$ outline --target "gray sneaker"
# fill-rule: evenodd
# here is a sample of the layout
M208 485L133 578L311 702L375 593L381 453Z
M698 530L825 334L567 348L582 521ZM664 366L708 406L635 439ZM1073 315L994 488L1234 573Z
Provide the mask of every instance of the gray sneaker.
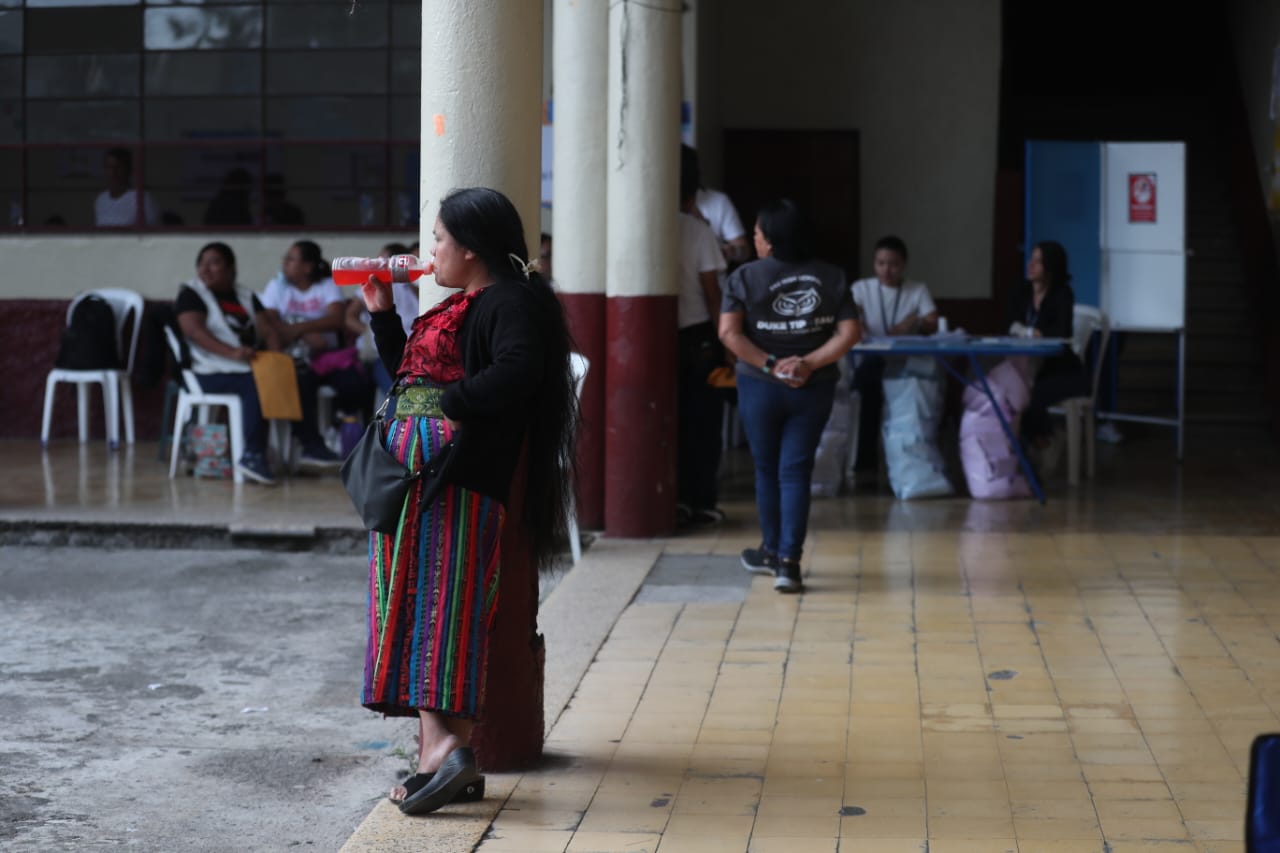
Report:
M782 559L777 561L777 566L775 571L774 590L783 593L798 593L803 591L804 587L801 575L800 561L791 559Z
M762 546L754 549L744 549L741 554L741 564L748 572L767 575L775 575L778 566L776 557Z

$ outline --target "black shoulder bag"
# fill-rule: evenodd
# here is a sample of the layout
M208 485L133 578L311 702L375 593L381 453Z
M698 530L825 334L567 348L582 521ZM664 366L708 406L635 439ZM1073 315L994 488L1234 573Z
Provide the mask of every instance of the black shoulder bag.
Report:
M456 437L443 446L422 469L412 473L387 450L384 443L385 411L393 396L390 392L340 469L340 477L366 529L392 535L396 532L402 516L407 496L414 482L420 479L424 481L420 502L423 506L434 500L445 483L445 478L454 456Z

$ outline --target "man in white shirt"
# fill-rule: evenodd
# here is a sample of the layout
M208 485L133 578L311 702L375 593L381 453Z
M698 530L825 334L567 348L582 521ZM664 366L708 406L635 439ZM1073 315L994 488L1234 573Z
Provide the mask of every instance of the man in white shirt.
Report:
M720 244L710 225L697 215L695 197L697 189L696 172L682 168L681 177L679 290L677 303L679 372L677 480L678 523L704 525L719 523L725 516L717 506L719 461L721 454L720 428L723 397L706 382L711 370L724 364L724 350L717 337L721 299L720 278L726 267Z
M139 216L137 190L132 186L132 153L126 148L114 148L107 151L104 157L104 169L108 187L95 198L94 211L95 225L101 227L118 227L137 225ZM151 227L160 223L160 213L154 198L148 193L143 193L143 223Z
M747 234L736 209L730 198L723 192L702 187L697 152L689 146L681 145L681 171L690 170L697 189L693 213L707 222L719 241L721 251L727 263L739 263L749 258Z
M870 338L904 335L932 334L937 330L938 312L925 283L906 280L907 246L897 236L885 236L875 243L874 260L875 277L859 279L852 286L852 297L858 308L865 339ZM871 480L878 469L877 460L881 413L884 397L882 384L885 365L883 357L858 355L854 362L853 388L860 394L858 446L854 473L863 484Z

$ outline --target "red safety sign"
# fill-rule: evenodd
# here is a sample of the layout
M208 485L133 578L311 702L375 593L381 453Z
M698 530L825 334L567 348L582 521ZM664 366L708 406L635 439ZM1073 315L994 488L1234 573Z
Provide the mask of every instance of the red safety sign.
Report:
M1156 173L1129 173L1129 223L1156 223Z

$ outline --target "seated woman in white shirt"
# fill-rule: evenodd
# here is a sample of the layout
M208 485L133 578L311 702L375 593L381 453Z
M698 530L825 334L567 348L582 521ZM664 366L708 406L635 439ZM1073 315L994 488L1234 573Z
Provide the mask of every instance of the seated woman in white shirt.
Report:
M875 244L874 259L875 276L858 280L852 286L852 297L858 307L864 339L904 335L932 334L937 330L938 312L926 284L905 279L908 254L906 245L900 238L890 235L882 238ZM860 478L873 476L878 469L877 456L883 395L884 360L881 356L851 355L855 359L852 388L860 393L859 438L854 472Z
M330 276L328 263L323 259L319 245L311 241L297 241L285 254L281 273L267 283L262 303L286 351L301 365L309 365L312 369L299 371L299 389L304 408L304 420L310 419L307 408L314 405L315 391L321 384L333 388L336 393L334 410L368 415L372 407L372 386L353 346L344 352L340 342L344 327L346 300ZM316 464L336 461L336 456L313 443L311 447L304 446L304 461Z

